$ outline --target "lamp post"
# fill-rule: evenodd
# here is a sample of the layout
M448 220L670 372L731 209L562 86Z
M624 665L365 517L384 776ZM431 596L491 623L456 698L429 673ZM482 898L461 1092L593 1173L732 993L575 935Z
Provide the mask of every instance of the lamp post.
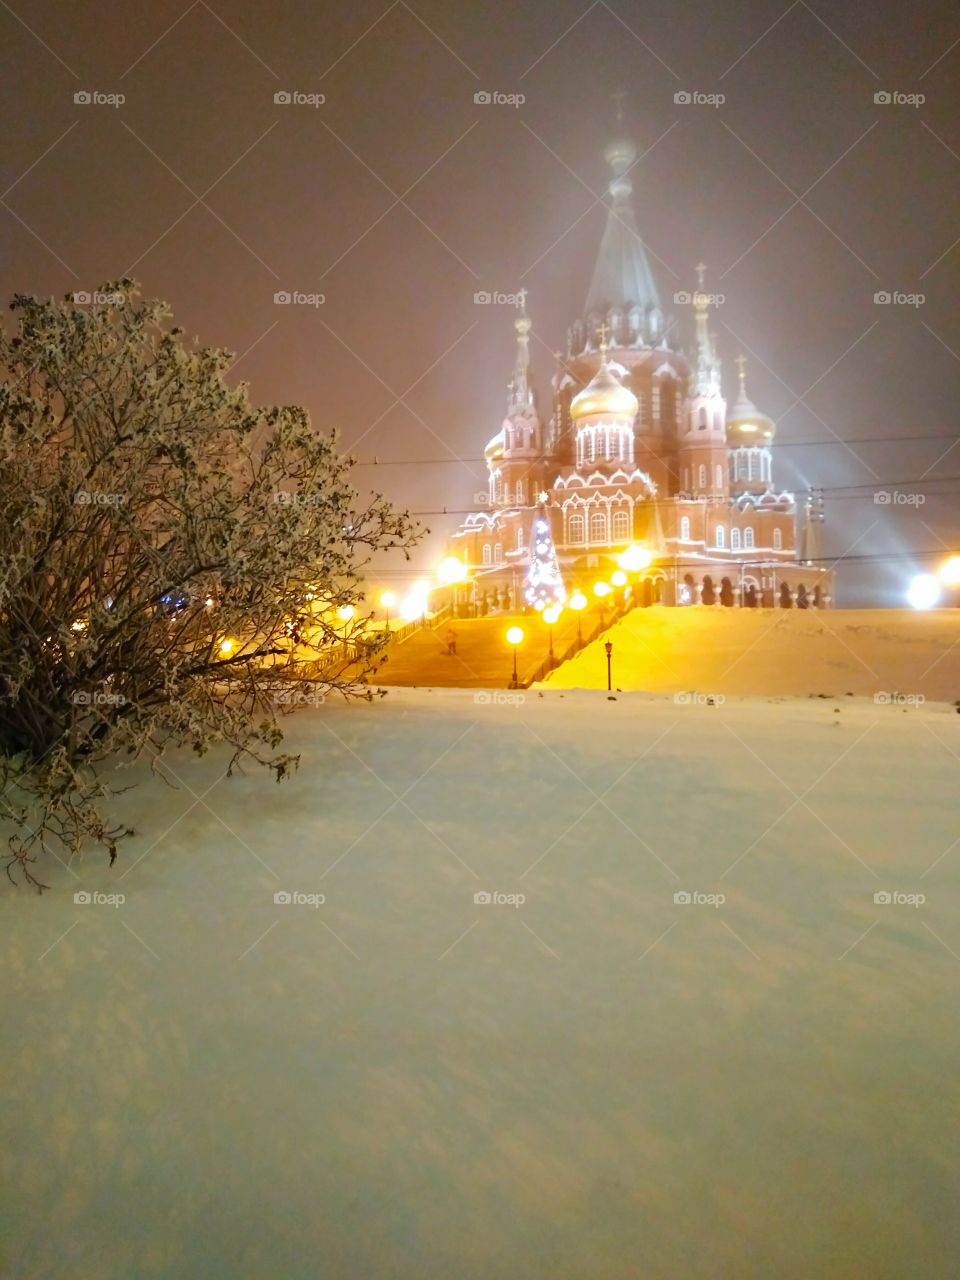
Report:
M348 604L339 607L336 612L337 618L344 623L343 638L343 653L345 659L348 655L348 637L349 624L354 616L355 612L354 606Z
M517 651L524 638L524 633L521 627L513 626L506 631L506 639L513 649L513 670L512 679L509 687L514 689L519 688L517 660Z
M548 628L549 644L549 662L552 669L555 662L555 658L553 644L553 628L559 618L562 607L558 604L554 604L543 610L542 617Z
M390 591L386 591L381 594L380 601L385 613L386 625L386 630L390 632L390 611L396 604L397 598L394 592Z
M608 692L611 691L612 685L611 665L612 651L613 646L611 641L607 641L604 646L606 655L607 665L607 684Z

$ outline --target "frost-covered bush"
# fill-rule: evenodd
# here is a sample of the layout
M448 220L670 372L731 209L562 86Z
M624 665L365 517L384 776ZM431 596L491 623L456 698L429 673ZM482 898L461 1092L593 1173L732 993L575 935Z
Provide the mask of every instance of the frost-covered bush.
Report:
M281 752L277 712L331 689L370 695L356 659L363 612L344 620L361 598L359 573L370 553L387 548L409 549L417 537L409 519L375 495L361 503L349 482L350 461L339 454L336 438L315 431L302 408L255 408L244 385L228 385L229 352L186 343L164 303L140 301L132 281L104 286L107 301L93 305L15 297L16 332L0 336L0 820L15 821L6 871L42 888L31 868L41 843L55 839L72 855L89 839L106 847L113 862L123 830L109 824L102 811L119 760L157 759L167 746L188 744L200 754L219 741L271 767L280 780L297 762Z

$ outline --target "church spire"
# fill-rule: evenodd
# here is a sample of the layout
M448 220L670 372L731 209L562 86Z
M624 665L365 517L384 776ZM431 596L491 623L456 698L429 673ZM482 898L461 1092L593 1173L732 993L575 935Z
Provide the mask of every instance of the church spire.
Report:
M696 318L696 348L697 352L696 371L696 390L699 395L708 395L719 391L719 367L714 348L714 344L709 329L709 297L704 291L706 267L701 261L697 266L698 288L693 298Z
M611 199L607 220L586 301L586 310L604 316L614 309L624 313L638 306L645 312L652 308L659 310L659 297L642 239L636 225L631 199L633 187L629 174L637 158L636 147L621 135L609 143L603 153L614 174L608 188ZM622 120L622 107L618 105L618 126Z
M508 413L532 408L534 401L529 372L530 361L529 350L529 335L532 325L525 308L525 290L521 290L519 295L520 299L521 314L513 321L517 337L517 353L513 377L510 384L510 394L508 408Z

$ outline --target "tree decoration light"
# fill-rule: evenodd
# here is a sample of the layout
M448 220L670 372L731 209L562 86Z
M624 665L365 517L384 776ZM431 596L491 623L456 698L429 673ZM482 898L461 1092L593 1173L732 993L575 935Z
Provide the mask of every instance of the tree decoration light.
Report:
M566 591L561 574L552 535L550 522L542 502L533 523L531 542L530 564L525 581L525 598L528 604L539 611L554 605L562 605L566 599Z

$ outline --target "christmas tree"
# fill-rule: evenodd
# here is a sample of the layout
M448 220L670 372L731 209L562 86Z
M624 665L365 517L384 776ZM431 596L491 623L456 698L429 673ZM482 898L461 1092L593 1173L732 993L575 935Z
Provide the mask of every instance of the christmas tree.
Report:
M546 512L543 494L532 526L530 564L525 581L525 600L538 611L555 605L562 605L566 599L566 591L561 575L551 530L551 524Z

